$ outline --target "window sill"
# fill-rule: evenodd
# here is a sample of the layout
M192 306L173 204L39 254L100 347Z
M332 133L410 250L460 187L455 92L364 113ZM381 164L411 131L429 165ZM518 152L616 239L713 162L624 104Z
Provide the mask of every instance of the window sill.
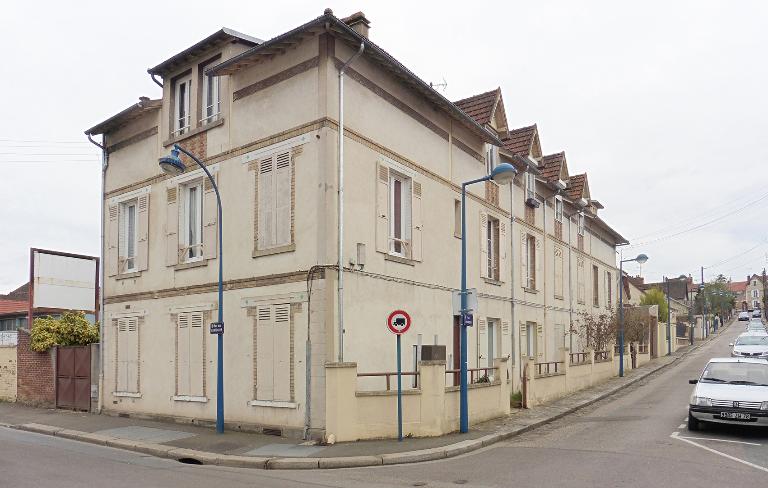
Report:
M298 404L294 402L279 401L259 400L252 400L248 402L249 406L260 407L283 408L290 409L294 409L298 408Z
M120 280L137 278L141 276L141 271L137 271L135 272L126 273L118 274L115 278L116 280Z
M208 403L208 397L198 396L193 396L181 395L179 396L173 396L172 399L174 401L184 402L203 403Z
M175 271L199 267L207 266L208 260L203 259L201 260L178 264L173 267Z
M495 279L487 278L483 278L484 282L491 285L498 286L502 286L503 282Z
M394 262L411 266L415 266L416 261L410 259L395 255L389 254L385 254L384 259L388 261Z
M538 292L538 290L530 288L524 287L523 288L524 292L526 293L537 294Z
M162 143L164 147L166 147L184 140L199 134L213 128L223 125L225 120L222 116L217 121L197 127L188 131L183 134L175 136L170 137Z
M120 392L116 391L111 394L115 397L139 398L143 397L142 396L142 394L137 392Z
M554 295L554 298L558 300L564 300L564 296L558 295Z
M296 249L296 243L292 243L287 245L272 248L264 249L255 249L252 253L252 257L254 258L271 255L284 253L289 252L294 252Z

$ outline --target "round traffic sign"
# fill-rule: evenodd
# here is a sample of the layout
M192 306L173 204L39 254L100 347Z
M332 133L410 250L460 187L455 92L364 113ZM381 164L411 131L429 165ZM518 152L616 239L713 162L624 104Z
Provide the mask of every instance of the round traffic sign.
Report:
M387 321L387 325L390 331L395 334L398 335L404 334L411 326L411 319L408 313L402 310L394 310L388 317Z

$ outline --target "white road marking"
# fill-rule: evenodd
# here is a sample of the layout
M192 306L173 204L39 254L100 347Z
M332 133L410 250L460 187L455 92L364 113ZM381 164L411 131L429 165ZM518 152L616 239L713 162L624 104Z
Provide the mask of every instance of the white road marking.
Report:
M680 427L677 428L681 429L686 428L687 424L684 423L678 426Z
M757 446L761 446L762 444L743 441L739 441L723 439L711 438L694 437L686 436L682 436L678 435L677 437L681 439L687 439L700 440L711 441L731 443L748 445Z
M735 457L717 450L708 447L678 435L678 432L674 432L670 437L674 438L700 448L707 451L721 456L726 458L746 465L765 472L768 472L768 468Z

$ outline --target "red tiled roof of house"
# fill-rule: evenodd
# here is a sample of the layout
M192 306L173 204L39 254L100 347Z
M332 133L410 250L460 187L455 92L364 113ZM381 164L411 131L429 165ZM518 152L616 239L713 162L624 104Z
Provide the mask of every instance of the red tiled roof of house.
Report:
M0 315L14 314L18 314L24 312L28 310L29 303L27 301L13 300L0 300Z
M737 293L744 293L746 290L748 282L746 281L742 281L744 282L732 282L728 284L728 287L730 291ZM698 285L693 285L696 286Z
M490 122L497 100L500 95L500 87L499 88L454 102L454 104L471 117L480 125L484 125Z
M507 136L503 137L504 148L512 152L512 153L524 156L528 156L531 152L537 132L537 126L535 123L534 125L513 130L508 132Z
M586 183L586 172L578 175L571 175L568 184L566 191L568 198L575 201L576 200L581 199L584 191L584 187Z
M563 162L565 158L565 152L561 152L555 154L547 155L542 158L541 169L542 175L548 182L557 180L559 178Z

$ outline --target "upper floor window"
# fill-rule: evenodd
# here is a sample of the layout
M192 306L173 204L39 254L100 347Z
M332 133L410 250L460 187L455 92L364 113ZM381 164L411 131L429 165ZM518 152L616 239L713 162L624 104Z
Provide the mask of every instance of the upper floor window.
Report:
M410 258L411 210L412 193L411 192L411 179L390 170L389 179L389 185L390 193L389 197L390 213L391 217L390 222L390 253L403 257Z
M606 272L606 306L611 309L612 305L612 301L613 297L612 294L613 286L612 275L610 272Z
M526 200L531 199L535 199L535 188L536 180L535 175L530 171L526 173Z
M416 174L392 161L383 158L376 163L376 222L375 226L376 251L385 254L414 261L422 261L423 242L422 197L425 189Z
M183 202L182 211L182 239L183 251L182 256L184 261L188 262L195 261L202 259L202 240L203 186L202 181L198 181L181 186Z
M487 174L490 174L493 170L498 164L498 147L491 145L487 145L486 156L486 160Z
M220 91L221 78L217 76L211 76L203 74L203 96L202 124L206 124L217 121L221 112ZM216 61L203 68L203 72L207 69L215 65L219 61Z
M592 269L593 281L593 307L599 307L599 271L597 266L593 265Z
M119 212L120 212L118 225L120 226L118 239L119 253L121 261L119 265L121 273L129 273L137 271L137 205L138 201L135 199L120 204Z
M562 222L563 218L563 200L559 197L555 199L555 220L559 222Z
M578 220L577 229L578 235L579 235L583 236L585 232L585 217L583 213L579 213L578 216Z
M752 285L754 286L758 285L757 284L756 280L753 280Z
M489 216L487 220L486 236L487 258L486 268L488 278L499 281L499 263L499 220Z
M291 151L282 151L261 159L259 163L257 178L257 226L256 250L260 251L286 246L292 244L292 202L293 198L291 156Z
M536 241L535 236L528 234L525 239L525 252L524 261L525 265L524 270L524 287L532 290L536 289Z
M758 298L759 296L758 290L753 290L753 293L752 291L753 298Z
M190 112L191 108L191 78L185 75L174 82L174 104L173 135L180 135L185 133L190 130L191 124L191 116Z

